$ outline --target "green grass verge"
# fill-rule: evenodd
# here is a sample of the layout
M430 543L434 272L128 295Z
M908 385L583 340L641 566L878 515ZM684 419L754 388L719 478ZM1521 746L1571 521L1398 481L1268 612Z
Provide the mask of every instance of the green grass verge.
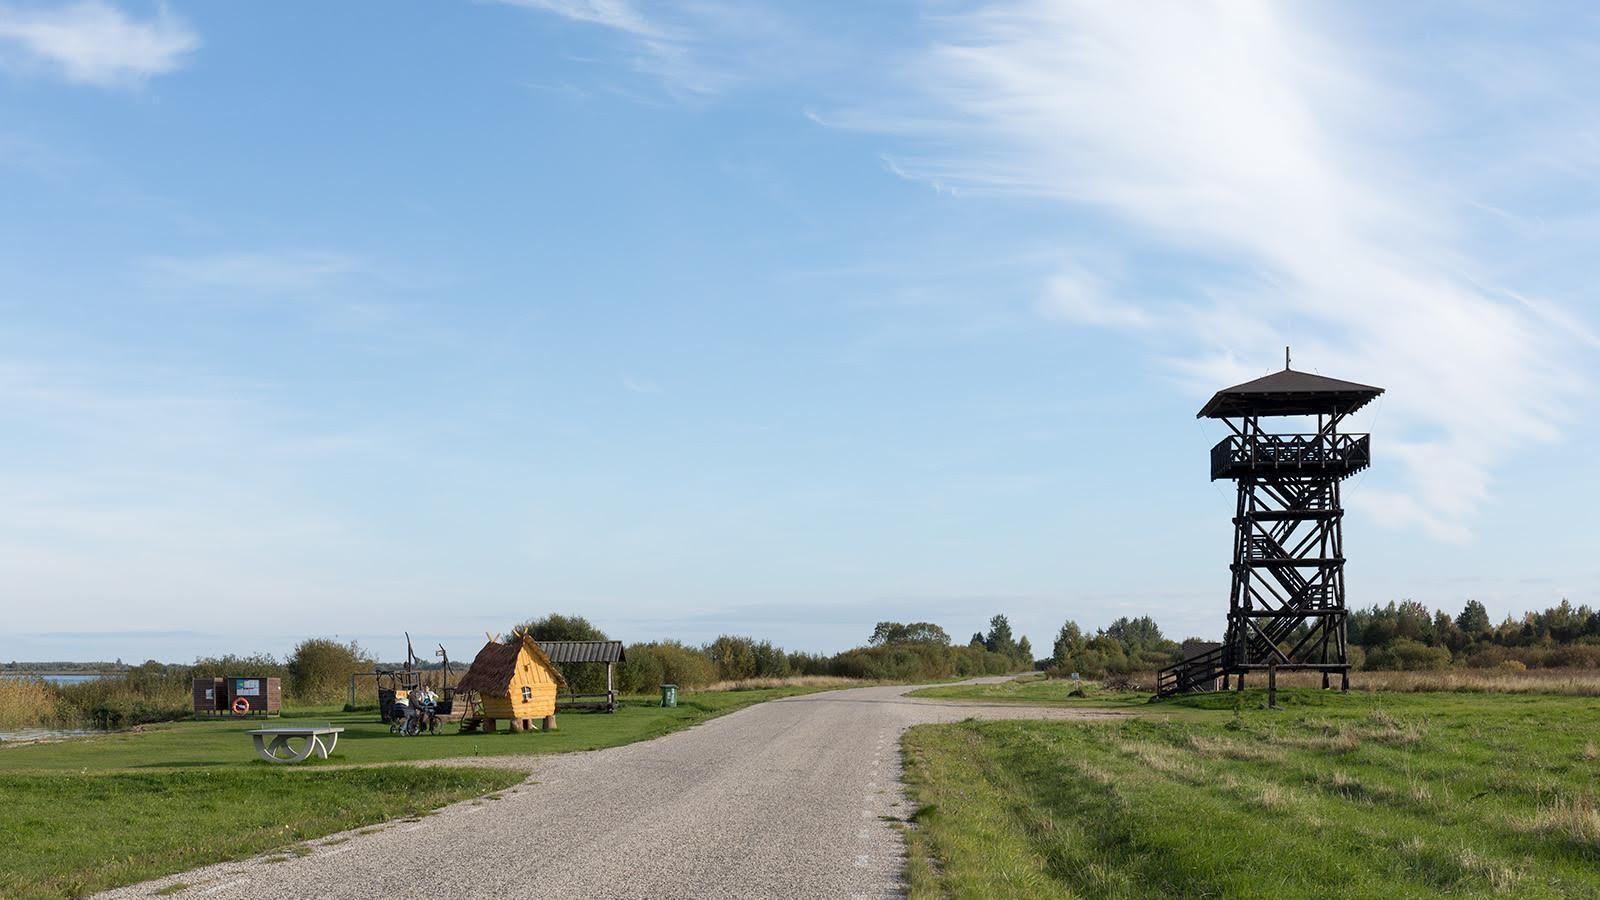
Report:
M929 698L969 700L1051 706L1118 707L1133 707L1145 705L1150 694L1104 690L1097 683L1086 681L1076 684L1066 680L1048 680L1038 676L1023 676L1017 679L995 683L967 684L929 687L910 692L908 696ZM1079 689L1085 693L1083 697L1072 696L1072 692Z
M905 737L907 783L919 811L911 822L909 876L914 897L1249 897L1501 895L1524 897L1600 896L1600 804L1594 799L1600 767L1600 710L1592 699L1552 696L1460 694L1361 695L1280 690L1281 711L1260 710L1261 693L1204 696L1148 706L1148 713L1108 723L1027 721L975 722L914 728Z
M387 766L347 770L227 769L86 775L10 775L1 780L0 833L6 836L0 867L0 896L20 898L78 896L211 863L240 858L343 830L412 815L518 783L525 775L514 770L444 767Z
M761 701L810 692L804 686L681 695L677 708L665 709L655 703L638 698L627 701L617 713L571 712L558 714L558 731L507 733L503 722L497 734L458 734L452 724L437 734L405 738L390 733L375 711L344 712L334 708L300 711L270 720L198 720L145 726L142 730L11 747L0 744L0 778L11 772L95 772L168 768L271 767L256 756L246 731L264 726L327 722L345 728L329 761L309 760L299 766L381 763L456 757L521 755L605 748L660 736Z

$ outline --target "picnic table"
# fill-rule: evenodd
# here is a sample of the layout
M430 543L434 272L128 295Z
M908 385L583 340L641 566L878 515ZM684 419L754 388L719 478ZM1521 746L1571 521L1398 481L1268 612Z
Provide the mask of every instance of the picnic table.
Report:
M346 729L329 725L314 726L281 726L256 729L247 732L253 739L255 750L266 761L278 763L295 763L304 761L314 753L321 759L326 759L337 744L338 735ZM298 749L289 742L296 737L302 742Z

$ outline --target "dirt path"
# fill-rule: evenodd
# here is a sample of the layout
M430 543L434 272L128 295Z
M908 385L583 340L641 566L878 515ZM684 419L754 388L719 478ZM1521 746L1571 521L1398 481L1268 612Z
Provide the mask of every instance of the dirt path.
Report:
M551 756L461 761L528 767L532 778L493 801L466 801L418 821L392 823L373 833L339 835L313 842L310 855L270 864L256 860L221 864L104 894L113 897L146 897L177 881L189 886L175 896L220 898L471 897L880 897L900 894L904 847L901 833L890 823L908 814L900 780L899 734L910 725L973 718L1107 718L1121 712L908 698L908 687L872 687L820 693L762 703L670 736L607 750Z

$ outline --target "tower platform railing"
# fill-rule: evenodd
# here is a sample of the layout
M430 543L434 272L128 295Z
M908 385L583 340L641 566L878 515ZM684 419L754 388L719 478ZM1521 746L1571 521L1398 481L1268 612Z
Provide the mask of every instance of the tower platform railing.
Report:
M1211 480L1258 476L1327 476L1346 477L1370 465L1370 434L1255 434L1247 436L1230 435L1211 449Z

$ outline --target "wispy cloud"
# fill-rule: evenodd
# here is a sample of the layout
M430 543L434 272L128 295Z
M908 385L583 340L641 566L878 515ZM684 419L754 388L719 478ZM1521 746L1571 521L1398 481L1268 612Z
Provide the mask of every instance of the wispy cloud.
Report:
M658 394L662 392L660 385L653 381L637 377L624 373L621 377L621 383L627 391L640 394Z
M1049 280L1039 307L1047 315L1082 324L1130 328L1145 328L1153 324L1153 316L1137 306L1113 297L1101 278L1089 271L1077 266L1069 266L1061 270Z
M180 257L154 257L145 261L146 268L153 274L198 287L270 292L307 290L322 287L344 276L360 271L363 265L358 258L345 254L315 251L288 251L284 252L239 252Z
M1152 303L1149 283L1117 284L1112 303L1108 273L1072 263L1041 287L1041 309L1079 323L1137 330L1200 390L1263 374L1278 346L1292 342L1307 367L1385 386L1383 457L1406 475L1369 483L1358 499L1390 522L1415 524L1444 539L1464 539L1500 465L1526 443L1554 438L1579 385L1562 364L1575 349L1561 315L1532 307L1484 280L1480 252L1455 226L1462 203L1429 169L1419 112L1427 98L1400 93L1329 21L1311 21L1303 8L1265 2L1114 4L1041 2L998 3L941 21L947 39L916 54L904 69L912 97L904 106L828 118L898 134L939 149L896 156L893 170L947 190L1038 197L1102 218L1154 269L1186 272L1175 302Z
M55 8L26 9L0 4L0 64L17 72L41 69L58 74L71 82L105 87L138 84L153 76L175 71L201 42L188 25L162 7L154 18L142 22L99 0Z
M727 73L707 64L697 56L698 32L687 25L669 23L646 17L626 0L498 0L507 5L522 7L556 15L572 21L612 30L625 37L633 49L632 64L635 69L657 78L672 91L690 95L708 95L722 90L730 81Z
M500 0L508 4L553 13L575 21L611 28L644 39L665 39L671 35L668 31L648 20L626 0Z
M608 30L622 40L627 64L679 100L704 99L749 83L764 80L791 81L804 72L827 66L831 47L844 42L837 34L828 45L820 42L792 17L803 9L721 0L698 0L690 3L654 4L644 8L630 0L496 0L502 4L558 16L569 21ZM610 85L602 90L641 100L633 93Z

